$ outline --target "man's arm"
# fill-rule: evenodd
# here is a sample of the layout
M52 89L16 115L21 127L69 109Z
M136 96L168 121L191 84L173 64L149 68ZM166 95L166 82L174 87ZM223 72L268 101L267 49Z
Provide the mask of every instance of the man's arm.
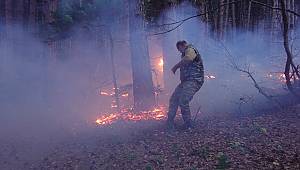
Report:
M185 55L181 60L181 61L176 64L172 69L172 73L173 71L174 75L178 68L180 68L182 66L184 66L190 64L195 59L197 55L195 51L193 50L195 49L189 48L185 51Z
M180 67L188 64L192 62L191 60L185 60L183 59L175 65L172 69L172 72L175 74L178 68L180 68Z

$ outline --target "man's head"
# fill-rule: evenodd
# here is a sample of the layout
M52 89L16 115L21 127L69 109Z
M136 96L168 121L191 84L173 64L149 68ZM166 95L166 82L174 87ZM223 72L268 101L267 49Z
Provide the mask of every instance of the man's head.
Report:
M183 41L178 41L176 44L176 46L179 52L180 51L182 54L184 52L188 44L187 43L185 40L181 40Z

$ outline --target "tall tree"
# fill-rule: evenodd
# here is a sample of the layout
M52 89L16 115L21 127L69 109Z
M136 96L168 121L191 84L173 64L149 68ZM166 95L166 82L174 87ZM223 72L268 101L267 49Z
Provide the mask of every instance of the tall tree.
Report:
M110 45L110 58L111 62L112 76L114 88L114 93L115 101L117 108L118 111L120 111L120 106L119 91L117 79L115 65L114 50L115 50L114 47L114 43L111 31L111 28L108 28L108 37Z
M0 2L0 26L1 24L0 31L0 43L1 41L1 40L4 35L3 35L5 31L5 8L6 10L5 6L6 7L5 3L6 5L6 1L2 0Z
M135 110L138 111L151 109L155 104L155 100L153 84L151 70L149 55L148 50L148 44L146 36L144 30L144 24L143 17L140 12L140 5L139 0L128 0L129 10L129 21L130 41L131 57L132 67L133 85L134 107Z
M10 0L5 0L5 19L6 25L12 22L12 1Z
M286 4L284 0L280 0L281 10L283 26L283 33L284 47L287 57L286 59L285 72L284 72L286 80L286 84L291 93L295 95L298 99L300 99L300 95L296 92L292 84L291 79L292 78L295 77L300 78L299 71L297 67L295 65L293 61L293 56L290 48L289 41L289 20L286 10ZM291 78L291 73L292 75L292 77ZM292 73L291 72L292 69Z

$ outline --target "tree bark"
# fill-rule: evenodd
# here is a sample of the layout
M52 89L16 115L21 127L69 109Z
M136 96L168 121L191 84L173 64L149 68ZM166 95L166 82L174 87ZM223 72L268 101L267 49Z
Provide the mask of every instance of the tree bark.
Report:
M139 0L128 0L129 9L130 43L131 57L132 67L133 85L134 107L135 111L139 111L152 109L155 104L155 98L152 78L150 62L148 50L148 44L144 30L144 24L139 8Z

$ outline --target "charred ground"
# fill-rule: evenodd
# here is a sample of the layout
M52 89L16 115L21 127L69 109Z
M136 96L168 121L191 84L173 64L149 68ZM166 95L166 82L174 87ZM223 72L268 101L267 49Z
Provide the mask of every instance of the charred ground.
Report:
M241 118L231 117L224 118L216 117L204 118L199 120L195 129L191 131L184 131L179 129L173 133L166 132L162 122L156 122L154 127L152 123L146 122L140 122L136 124L116 124L112 126L98 129L96 130L98 138L81 139L77 139L67 144L63 144L50 154L43 159L39 166L48 169L299 169L300 165L300 129L299 125L300 117L299 106L277 112L252 116L245 116ZM117 130L123 127L123 133ZM124 125L127 129L124 134ZM110 129L110 133L106 132Z

